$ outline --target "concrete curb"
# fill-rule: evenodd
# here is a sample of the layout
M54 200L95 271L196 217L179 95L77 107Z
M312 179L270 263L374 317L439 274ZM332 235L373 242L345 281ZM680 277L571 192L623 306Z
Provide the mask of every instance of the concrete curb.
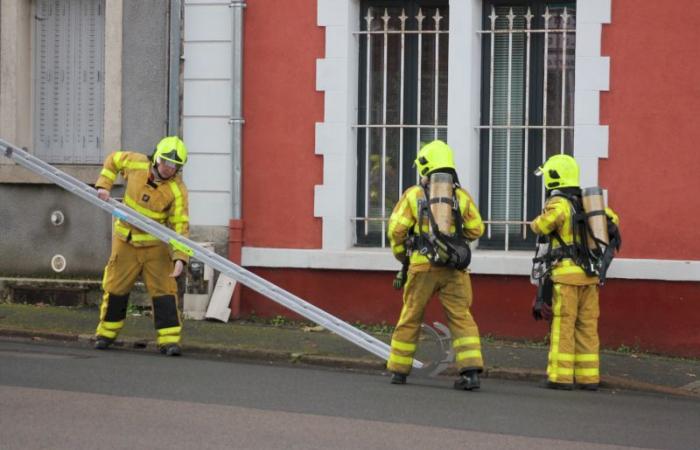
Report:
M237 347L225 347L188 344L185 349L187 355L213 357L226 360L240 360L278 362L292 364L304 364L338 369L380 372L386 370L384 362L371 359L355 358L346 358L334 356ZM601 388L613 390L626 390L657 393L696 399L700 399L700 394L684 389L653 384L604 374L601 378ZM52 332L33 331L21 329L0 328L0 336L27 339L90 343L94 341L94 336ZM546 379L545 371L519 368L486 367L481 377L516 381L539 382ZM129 351L149 350L156 352L157 348L154 341L138 339L120 339L113 344L115 347ZM454 376L457 372L453 369L448 369L440 376Z
M0 336L32 339L37 340L44 339L49 340L72 341L79 341L79 336L77 335L54 332L40 332L21 329L4 328L0 328Z
M626 390L657 393L661 394L688 397L697 399L700 398L700 394L695 393L684 389L659 385L608 375L602 375L600 385L602 389L617 390ZM485 371L485 378L492 378L519 381L540 382L546 379L546 372L538 370L513 368L487 368Z

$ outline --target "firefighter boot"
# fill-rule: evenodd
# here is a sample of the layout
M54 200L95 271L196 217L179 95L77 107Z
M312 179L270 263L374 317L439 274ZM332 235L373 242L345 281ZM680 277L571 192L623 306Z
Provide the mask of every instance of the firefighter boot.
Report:
M95 341L94 348L98 350L105 350L109 348L115 340L102 336L97 336Z
M597 391L599 387L599 383L579 383L575 386L579 389L587 391Z
M454 383L454 388L460 390L467 390L471 391L480 388L480 379L478 370L470 369L472 370L466 370L460 373L460 377Z
M573 383L566 383L554 382L547 380L544 385L544 387L548 389L569 391L573 390Z
M406 384L407 376L408 375L396 372L393 372L392 375L391 380L391 384Z
M180 346L177 344L168 344L161 347L160 348L160 352L165 355L168 356L181 356L182 352Z

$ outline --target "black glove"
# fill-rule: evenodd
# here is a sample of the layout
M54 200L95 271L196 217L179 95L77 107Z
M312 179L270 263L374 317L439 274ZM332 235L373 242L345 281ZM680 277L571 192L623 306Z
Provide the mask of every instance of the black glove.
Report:
M405 284L406 280L406 273L403 269L399 271L398 271L393 281L393 287L398 290L402 289Z
M535 297L532 301L532 318L536 320L541 320L543 319L542 314L542 305L545 303L539 298Z
M534 298L532 306L532 313L533 317L536 321L541 320L552 321L552 312L551 305L541 300Z
M543 319L547 321L551 321L552 319L553 314L552 313L551 304L544 302L542 306L541 314Z
M607 223L609 238L610 245L612 245L618 253L621 247L622 242L621 237L618 226L608 217L607 219Z
M532 310L532 315L535 321L541 320L543 319L542 310L543 305L543 301L542 301L536 297L533 300L532 305L531 312Z
M539 320L543 319L549 321L552 319L552 308L551 310L553 291L553 283L551 278L547 277L540 280L537 290L537 293L532 305L532 314L535 320Z

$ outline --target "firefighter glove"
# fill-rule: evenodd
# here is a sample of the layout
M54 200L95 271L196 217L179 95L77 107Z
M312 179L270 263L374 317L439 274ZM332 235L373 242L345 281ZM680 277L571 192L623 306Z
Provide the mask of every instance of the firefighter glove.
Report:
M537 321L543 319L547 321L551 321L552 317L552 312L551 305L546 302L542 299L535 298L533 301L532 308L532 312L533 318Z
M406 280L406 274L403 270L399 270L401 271L398 271L393 281L393 287L398 290L402 289L405 284Z

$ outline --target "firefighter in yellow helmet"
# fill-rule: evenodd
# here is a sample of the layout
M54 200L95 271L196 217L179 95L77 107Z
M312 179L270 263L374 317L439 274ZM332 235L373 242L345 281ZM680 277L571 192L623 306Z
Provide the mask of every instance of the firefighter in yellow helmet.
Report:
M421 182L405 191L394 208L388 223L388 235L394 256L408 266L403 295L403 307L391 341L391 350L387 365L392 374L391 383L404 384L411 369L418 341L425 308L430 298L437 292L447 318L460 377L454 384L455 389L473 390L480 387L479 373L484 369L478 328L470 312L472 293L470 278L466 268L470 258L468 242L478 238L484 233L484 223L470 194L460 186L454 164L452 149L444 142L437 140L426 144L418 153L415 163L421 176ZM434 195L442 186L448 189L440 195ZM440 218L440 206L444 212Z
M95 349L105 350L113 343L124 324L129 294L138 277L142 276L152 301L154 323L157 334L157 344L162 354L178 357L181 353L180 340L182 324L177 304L177 286L176 279L182 272L189 256L124 221L116 219L113 225L114 232L111 255L104 272L103 285L104 294L100 310L100 321L97 327ZM176 136L167 136L158 143L152 157L129 151L115 151L107 157L95 186L101 199L109 200L111 187L120 173L126 182L124 204L145 216L169 227L179 234L189 236L188 193L180 172L187 160L187 150L183 141Z
M599 314L599 276L596 272L586 241L586 218L582 203L582 192L579 185L579 166L573 157L560 154L550 157L535 173L543 176L546 193L546 201L543 212L530 223L532 231L547 238L550 250L544 257L548 265L547 276L539 282L550 284L546 291L551 293L551 299L545 300L552 305L546 308L545 318L551 320L550 343L547 371L547 388L569 390L575 386L587 390L597 390L599 383L599 338L597 329ZM616 237L619 250L618 217L611 208L604 208L609 228Z

